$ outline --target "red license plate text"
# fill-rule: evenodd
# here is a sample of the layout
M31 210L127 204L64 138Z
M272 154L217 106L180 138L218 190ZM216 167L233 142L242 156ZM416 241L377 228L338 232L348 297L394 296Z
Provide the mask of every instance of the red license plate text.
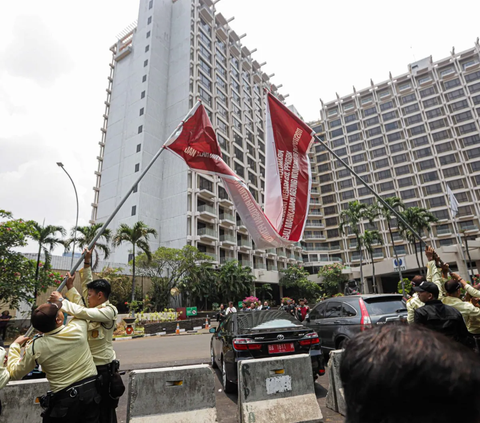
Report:
M282 344L278 344L268 345L268 349L270 354L276 354L280 353L295 352L294 343L284 343Z

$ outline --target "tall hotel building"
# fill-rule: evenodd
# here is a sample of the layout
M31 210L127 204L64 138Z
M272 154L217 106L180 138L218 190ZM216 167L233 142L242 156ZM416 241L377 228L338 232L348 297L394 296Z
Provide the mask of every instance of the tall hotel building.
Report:
M409 65L408 72L371 86L321 105L321 120L313 126L321 138L383 197L399 196L407 207L416 206L430 210L439 220L425 240L441 252L446 261L456 262L463 275L467 273L457 246L455 226L470 239L472 261L477 260L477 270L480 264L479 242L473 240L479 236L480 196L480 138L479 127L480 105L480 46L477 40L474 48L460 53L452 52L449 57L433 63L431 57ZM344 237L339 231L340 214L355 198L366 205L375 202L373 195L324 149L318 145L313 153L316 181L313 190L318 199L318 205L313 204L304 237L309 262L335 259L352 266L358 267L360 257L353 234ZM379 285L387 292L395 291L398 278L393 269L393 248L385 221L379 218L373 226L367 223L362 224L362 229L378 229L383 235L383 245L377 245L374 254ZM395 218L392 222L397 253L407 260L407 270L418 272L412 248L399 234ZM447 185L460 203L456 223L452 217L448 202ZM371 272L371 266L367 266L367 277Z
M226 18L215 10L215 3L210 0L140 0L138 23L127 29L111 49L113 54L104 118L92 218L92 222L104 222L156 153L198 98L202 100L214 127L225 160L232 169L247 182L251 192L260 204L264 202L265 170L265 103L263 87L267 87L283 102L283 97L262 70L262 65L250 56L254 51L241 44L241 37L231 28ZM131 225L140 220L158 231L158 239L151 241L152 251L161 246L177 248L190 244L209 255L219 264L234 259L253 268L257 282L278 282L278 269L302 261L301 247L261 250L257 249L235 211L219 178L202 175L188 169L184 162L168 152L164 152L127 201L111 225L114 230L122 223ZM115 248L112 261L122 263L130 259L128 245Z

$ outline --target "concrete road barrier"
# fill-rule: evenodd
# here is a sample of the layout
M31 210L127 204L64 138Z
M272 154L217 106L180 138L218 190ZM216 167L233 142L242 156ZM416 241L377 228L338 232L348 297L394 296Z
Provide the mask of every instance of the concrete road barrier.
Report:
M42 422L41 414L43 410L35 399L45 394L49 389L49 384L46 379L36 379L38 380L16 381L9 382L4 388L0 390L0 400L2 404L2 412L0 416L0 422L17 423L38 423Z
M217 422L217 417L215 397L215 383L213 370L207 365L195 365L189 366L131 371L129 382L129 393L127 409L127 422L138 423L170 422L181 423L206 423Z
M260 423L283 422L287 423L302 422L323 422L323 417L315 395L311 363L310 357L305 354L300 355L240 361L239 366L239 378L238 399L240 422L244 423L251 422Z
M326 399L326 406L334 411L346 416L346 406L343 385L340 376L340 365L343 353L343 350L335 350L330 352L330 357L327 368L327 373L329 378L330 384Z

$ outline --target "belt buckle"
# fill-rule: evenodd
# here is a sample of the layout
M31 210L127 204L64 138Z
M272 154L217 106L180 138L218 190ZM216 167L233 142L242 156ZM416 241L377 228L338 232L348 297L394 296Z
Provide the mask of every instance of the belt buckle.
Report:
M77 392L76 388L72 388L69 395L71 398L75 398L78 394L78 390Z

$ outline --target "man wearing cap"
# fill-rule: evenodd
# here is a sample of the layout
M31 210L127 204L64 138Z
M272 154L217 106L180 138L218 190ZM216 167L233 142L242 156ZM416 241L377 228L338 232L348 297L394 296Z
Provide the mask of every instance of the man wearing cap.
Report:
M100 423L113 423L117 421L115 409L118 405L118 399L111 393L111 379L118 370L119 363L116 358L112 342L118 311L108 300L111 290L110 283L103 279L93 280L91 268L92 250L84 249L84 268L79 272L81 277L83 298L73 286L74 278L68 274L66 299L70 300L64 302L60 293L56 291L51 294L49 301L56 304L63 304L62 310L77 318L88 320L88 344L99 375L99 387L102 398L100 406ZM83 307L84 301L87 307Z
M453 279L450 280L445 283L446 296L443 300L444 304L450 305L461 313L466 323L468 330L475 340L476 348L478 350L480 338L480 308L475 307L473 304L461 300L461 287L465 288L469 294L476 297L480 292L461 279L458 274L452 274Z
M42 415L44 423L99 423L99 405L101 398L96 387L97 371L87 341L87 321L74 319L68 325L63 325L64 316L61 310L61 305L47 303L41 305L33 311L31 319L32 326L41 333L30 342L28 337L22 336L18 337L10 347L7 369L12 379L20 379L34 369L37 364L42 366L50 385L50 390L41 400L41 404L44 409ZM25 346L23 357L20 350Z
M412 297L408 299L406 304L407 310L407 322L410 324L414 323L414 311L425 304L419 299L417 291L412 296ZM418 287L421 283L425 281L424 277L420 275L417 275L411 279L412 288Z
M443 303L438 299L439 291L437 285L431 282L422 282L418 287L413 288L417 292L419 298L425 305L415 310L414 315L414 323L423 325L435 331L442 333L448 337L465 345L471 347L471 338L464 321L462 315L459 311L452 307Z

